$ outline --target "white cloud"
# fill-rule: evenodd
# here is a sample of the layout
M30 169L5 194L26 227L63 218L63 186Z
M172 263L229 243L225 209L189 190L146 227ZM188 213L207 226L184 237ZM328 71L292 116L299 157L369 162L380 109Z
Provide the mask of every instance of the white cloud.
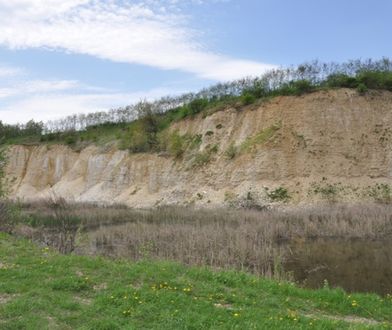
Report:
M22 69L14 67L4 65L0 65L0 78L5 78L5 77L9 78L10 77L14 77L20 75L23 71Z
M259 75L273 66L258 62L232 58L211 51L200 44L196 32L186 26L185 17L177 11L179 1L167 0L163 1L149 0L140 1L110 0L0 0L0 45L15 49L38 48L60 49L68 52L89 55L118 62L142 64L162 69L180 70L193 73L200 77L215 80L228 80L250 75Z
M26 122L30 119L46 121L60 118L77 113L87 113L106 110L110 108L122 106L134 103L144 98L151 99L155 99L168 94L169 90L165 89L155 89L150 91L143 91L131 93L110 92L102 93L90 93L68 94L64 93L34 94L29 95L25 98L12 102L7 106L0 108L0 117L2 121L13 124ZM16 111L16 109L21 109L21 111Z
M25 97L29 94L46 94L54 92L65 91L74 89L83 86L76 81L72 80L28 80L26 81L18 81L14 83L9 83L9 86L4 87L0 87L0 98L20 97L21 98Z

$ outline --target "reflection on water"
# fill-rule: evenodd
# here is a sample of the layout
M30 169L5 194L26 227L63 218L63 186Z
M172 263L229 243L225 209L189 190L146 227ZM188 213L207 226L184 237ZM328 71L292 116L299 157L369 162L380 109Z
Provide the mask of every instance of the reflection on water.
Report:
M319 288L323 286L326 280L330 287L340 287L349 292L373 292L383 295L392 293L392 240L375 241L369 240L318 239L310 241L296 241L290 244L290 254L285 264L285 270L292 272L295 280L299 283L310 288Z

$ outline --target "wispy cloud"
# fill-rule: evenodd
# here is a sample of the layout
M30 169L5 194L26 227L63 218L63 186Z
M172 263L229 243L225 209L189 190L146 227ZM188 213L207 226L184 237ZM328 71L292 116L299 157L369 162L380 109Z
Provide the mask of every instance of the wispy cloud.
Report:
M5 65L1 65L0 63L0 78L8 78L17 76L23 73L23 70L20 68Z
M195 74L199 77L214 80L228 80L250 75L257 75L272 67L268 64L229 57L210 50L199 39L199 34L186 24L186 16L179 10L185 1L167 0L162 1L150 0L138 1L116 0L0 0L0 44L13 49L42 48L63 50L67 52L89 55L117 62L141 64L167 70L180 70ZM201 2L197 0L188 0L187 2Z
M23 123L30 119L46 121L60 118L77 113L87 113L105 110L115 107L122 106L134 103L143 98L150 99L155 99L168 94L169 90L162 88L148 91L143 91L130 93L114 92L87 93L79 92L75 94L66 93L66 91L62 92L55 92L43 94L31 94L21 99L13 100L7 105L0 108L0 117L2 121L9 123ZM22 109L22 111L15 111L18 109ZM0 97L2 92L0 87Z

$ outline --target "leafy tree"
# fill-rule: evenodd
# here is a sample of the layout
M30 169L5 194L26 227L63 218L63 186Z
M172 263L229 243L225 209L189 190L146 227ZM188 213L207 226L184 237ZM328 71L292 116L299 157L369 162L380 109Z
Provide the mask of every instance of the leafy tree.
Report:
M203 98L199 98L194 100L189 103L189 111L191 115L194 115L201 112L202 111L206 108L208 104L208 100Z

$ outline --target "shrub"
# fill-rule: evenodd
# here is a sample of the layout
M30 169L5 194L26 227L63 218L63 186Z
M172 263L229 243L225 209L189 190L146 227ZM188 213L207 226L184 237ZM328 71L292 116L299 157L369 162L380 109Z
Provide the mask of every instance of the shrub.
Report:
M208 149L210 153L214 153L214 154L218 153L219 149L219 145L217 144L212 145L214 146L207 146L207 150Z
M291 198L287 189L283 187L279 187L271 191L266 191L267 196L271 201L276 202L286 202Z
M365 84L361 83L357 86L357 91L360 95L364 95L368 90L367 86Z
M199 98L200 99L196 99L190 102L188 106L189 112L192 115L194 115L201 112L202 111L207 107L208 103L209 103L207 99Z
M225 152L225 154L226 158L230 160L234 158L235 158L235 157L237 153L237 147L233 144L235 143L231 143L228 148Z
M135 153L140 152L147 152L151 150L151 146L148 134L139 123L139 125L137 125L128 131L124 143L130 151Z
M68 145L72 145L76 143L77 141L77 140L76 136L72 135L68 135L65 139L65 143Z
M329 75L324 83L327 87L340 88L356 88L358 84L357 79L354 77L349 76L345 74L339 73L335 74Z
M248 105L252 104L256 101L256 97L248 92L245 93L241 96L240 100L243 105Z
M313 84L310 81L306 80L300 80L296 81L292 81L288 83L282 85L281 89L276 90L274 94L277 95L285 95L290 96L288 95L298 96L307 93L311 92L314 88Z
M381 184L377 183L375 186L370 189L369 194L370 197L374 198L375 201L379 203L391 203L392 201L392 189L390 185L382 183Z
M313 90L313 86L311 82L307 80L298 80L293 83L294 90L294 94L297 95L302 95L302 94L311 92Z
M205 150L205 151L197 153L194 158L192 164L193 167L200 167L210 162L211 158L211 153L209 150Z
M240 149L243 152L247 152L252 150L255 146L260 145L266 142L274 136L277 131L281 129L281 123L280 123L273 125L264 129L260 131L255 135L251 137L249 137L241 144Z
M324 180L323 182L319 184L315 183L312 184L314 194L321 195L322 198L326 199L331 202L335 202L340 192L342 192L343 188L340 183L336 184L328 183Z
M186 139L182 136L180 136L178 132L173 132L169 137L168 146L168 150L172 156L176 157L177 158L181 157L185 151L186 147Z
M194 149L199 147L202 142L202 135L200 134L195 134L197 135L187 137L190 139L190 143L189 145L191 149Z

